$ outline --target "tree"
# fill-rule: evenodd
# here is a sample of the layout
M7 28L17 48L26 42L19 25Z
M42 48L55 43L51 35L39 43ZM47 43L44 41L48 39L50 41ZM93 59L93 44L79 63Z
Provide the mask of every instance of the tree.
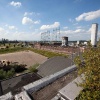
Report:
M90 39L87 43L87 45L88 47L92 47L91 42L91 41Z
M80 76L83 72L85 78L86 79L84 79L82 84L78 84L82 87L83 87L83 89L80 93L80 95L75 99L80 100L100 100L100 47L96 48L93 48L91 47L83 53L83 57L84 61L81 61L81 60L78 55L77 59L76 57L75 60L76 65L77 63L78 69L78 73Z
M100 37L99 40L97 44L98 47L100 47Z

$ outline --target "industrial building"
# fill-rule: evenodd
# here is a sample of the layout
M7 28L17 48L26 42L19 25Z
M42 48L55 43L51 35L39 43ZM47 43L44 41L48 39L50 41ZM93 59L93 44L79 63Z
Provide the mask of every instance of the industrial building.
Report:
M68 46L68 37L62 37L62 46Z

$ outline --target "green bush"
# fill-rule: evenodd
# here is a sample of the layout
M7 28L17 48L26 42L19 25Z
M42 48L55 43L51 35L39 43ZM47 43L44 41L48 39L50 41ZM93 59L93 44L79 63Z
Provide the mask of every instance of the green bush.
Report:
M34 65L29 68L29 71L32 72L37 72L37 67L40 65L38 63Z
M0 80L2 80L8 78L9 78L15 75L15 71L12 67L12 69L8 71L4 71L2 68L0 71Z
M14 68L13 68L6 73L7 74L6 77L8 78L14 76L15 72Z
M82 73L84 73L84 75L85 79L84 79L82 84L79 84L83 89L80 93L78 97L77 96L76 100L100 100L100 47L96 48L93 48L91 47L89 48L83 53L84 63L83 65L82 62L80 58L78 56L75 60L75 61L78 67L78 72L80 76Z
M28 68L24 67L27 65L21 64L15 64L10 66L12 67L10 68L14 68L15 72L18 73L22 72Z
M7 78L6 77L6 71L2 71L4 70L2 68L0 71L0 80Z
M8 60L7 64L4 64L0 66L0 78L1 80L7 78L12 77L15 73L19 73L22 72L28 68L24 67L27 65L23 64L10 63Z

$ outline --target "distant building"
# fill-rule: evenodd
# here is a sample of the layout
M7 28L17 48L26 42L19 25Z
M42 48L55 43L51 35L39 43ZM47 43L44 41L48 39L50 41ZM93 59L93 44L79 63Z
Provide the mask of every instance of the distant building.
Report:
M62 46L68 46L68 37L62 37Z
M92 24L91 31L91 43L93 47L94 45L94 48L97 44L97 35L98 29L98 25L99 24L96 23Z

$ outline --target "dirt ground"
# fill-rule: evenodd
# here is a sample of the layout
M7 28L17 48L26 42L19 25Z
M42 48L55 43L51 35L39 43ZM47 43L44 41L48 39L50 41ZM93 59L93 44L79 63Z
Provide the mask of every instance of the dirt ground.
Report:
M56 95L60 89L61 89L73 80L77 77L77 71L74 71L60 78L51 84L36 92L32 94L32 96L34 99L35 100L51 100L55 95L56 97Z
M19 64L26 64L27 66L25 67L29 67L37 63L41 64L47 60L47 57L45 57L39 54L35 53L31 51L22 51L20 52L11 53L5 54L0 54L0 60L8 60L14 62L19 62Z

